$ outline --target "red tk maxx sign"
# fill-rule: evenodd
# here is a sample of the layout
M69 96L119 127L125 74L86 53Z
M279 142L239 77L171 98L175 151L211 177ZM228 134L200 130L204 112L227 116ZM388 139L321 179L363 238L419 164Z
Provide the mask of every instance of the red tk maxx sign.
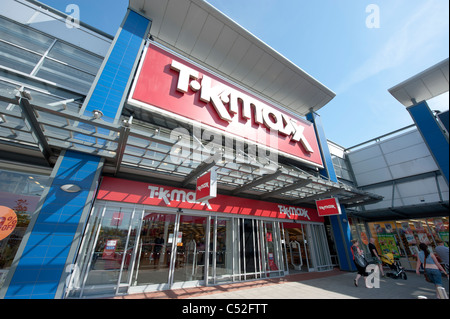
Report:
M198 123L235 137L245 139L299 160L318 167L323 167L321 156L313 125L309 122L267 102L231 83L197 66L154 45L149 45L146 50L133 86L129 101L130 104L169 116L190 123Z
M318 200L316 201L316 205L318 213L319 216L323 216L340 215L341 213L341 209L337 198L328 198L330 199Z
M217 175L215 169L212 169L212 170L198 178L197 180L196 189L196 200L201 202L202 201L214 198L217 196Z

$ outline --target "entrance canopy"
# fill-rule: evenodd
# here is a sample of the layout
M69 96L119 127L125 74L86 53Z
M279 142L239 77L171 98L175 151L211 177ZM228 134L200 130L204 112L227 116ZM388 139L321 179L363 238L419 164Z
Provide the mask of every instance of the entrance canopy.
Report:
M145 181L151 178L153 182L176 187L193 188L197 178L215 165L219 192L223 194L288 204L314 207L317 199L337 197L340 203L348 207L358 206L381 200L381 196L362 191L345 184L332 182L320 175L317 169L305 166L299 167L284 158L272 165L254 160L248 148L243 150L243 154L225 145L220 155L221 160L211 162L184 160L173 162L170 157L176 155L175 144L179 143L181 134L171 135L171 130L184 126L173 119L139 109L124 108L121 120L118 124L100 112L81 111L82 101L78 99L63 99L55 95L50 95L27 85L21 85L1 80L0 85L0 149L5 160L15 161L19 158L26 163L53 165L63 150L71 150L96 155L105 159L104 174ZM204 1L196 0L166 0L156 1L130 0L130 8L152 19L151 35L154 40L223 76L294 114L304 115L312 110L317 111L334 97L334 93L314 79L305 72ZM189 159L195 158L205 145L200 145L184 155ZM193 137L188 135L187 139L193 143Z
M389 92L401 103L406 107L411 106L417 102L425 101L449 91L449 60L448 58L416 75L389 89Z
M245 148L243 154L224 147L218 161L192 161L203 149L204 145L191 149L190 154L184 154L185 158L177 163L170 159L177 156L175 145L180 142L180 136L171 134L170 128L178 127L183 124L156 114L148 113L139 114L138 117L147 121L133 121L132 117L124 116L121 124L114 124L110 121L90 112L80 113L81 103L71 100L60 100L55 97L50 97L29 88L24 88L18 92L17 88L0 81L0 113L2 121L0 128L2 142L0 145L5 157L9 154L22 154L30 163L39 160L53 164L62 150L66 149L98 155L105 159L104 173L120 177L148 180L180 187L191 188L195 186L196 179L215 165L219 192L229 195L259 199L294 205L315 206L315 200L331 197L338 197L340 203L348 207L358 206L379 201L382 197L371 193L359 190L346 184L333 182L323 178L318 171L306 167L302 169L287 162L271 163L253 160L251 151ZM192 140L192 136L182 136L181 139Z

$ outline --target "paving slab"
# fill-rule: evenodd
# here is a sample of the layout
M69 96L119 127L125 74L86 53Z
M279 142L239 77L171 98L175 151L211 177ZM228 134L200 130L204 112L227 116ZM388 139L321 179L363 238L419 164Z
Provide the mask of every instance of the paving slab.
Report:
M359 282L359 287L355 287L353 281L357 273L340 271L338 268L330 271L324 272L295 274L280 278L274 278L204 287L196 287L115 297L115 299L230 299L356 299L417 299L421 298L436 299L436 291L434 285L425 281L423 275L419 276L412 272L407 272L408 280L385 277L379 279L379 284L370 289L365 287L362 277ZM443 286L448 297L449 291L449 280L443 276Z

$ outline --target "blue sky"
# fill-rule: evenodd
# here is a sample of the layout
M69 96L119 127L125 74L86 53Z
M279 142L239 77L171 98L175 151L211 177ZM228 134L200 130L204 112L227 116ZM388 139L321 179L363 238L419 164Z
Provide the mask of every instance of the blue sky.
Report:
M449 57L449 1L445 0L249 0L208 0L211 4L336 93L336 97L318 112L321 116L327 138L345 147L349 147L413 123L407 109L389 94L388 89L414 75ZM126 11L129 0L40 0L64 13L68 4L77 4L80 9L80 18L83 22L114 35ZM448 110L448 93L429 102L432 109ZM376 22L373 18L375 13L369 5L374 5L379 11L379 27L369 28L366 22Z

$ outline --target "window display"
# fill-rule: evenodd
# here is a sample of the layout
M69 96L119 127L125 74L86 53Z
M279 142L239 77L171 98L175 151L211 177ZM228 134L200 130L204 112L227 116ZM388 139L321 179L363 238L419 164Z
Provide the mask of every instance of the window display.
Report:
M372 237L376 239L375 244L381 253L392 253L395 257L399 258L406 268L411 269L415 269L416 257L415 257L418 252L418 244L424 243L434 250L436 246L436 240L440 239L444 241L444 245L448 246L448 234L449 232L448 217L438 217L426 219L415 219L394 221L374 222L368 224Z
M0 288L2 287L20 244L25 234L33 213L37 206L44 189L48 182L49 177L44 175L30 174L0 169L0 206L4 208L5 214L0 214L0 229L2 230L0 236Z

